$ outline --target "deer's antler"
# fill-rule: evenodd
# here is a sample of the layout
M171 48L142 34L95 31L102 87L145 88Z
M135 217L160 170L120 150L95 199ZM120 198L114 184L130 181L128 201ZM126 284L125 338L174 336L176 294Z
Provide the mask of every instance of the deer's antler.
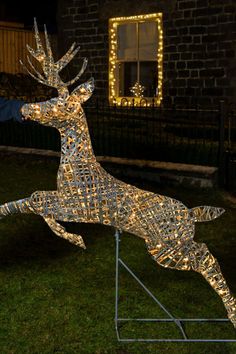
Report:
M39 71L35 68L30 59L27 55L27 60L31 69L33 73L28 69L24 63L20 60L21 64L28 73L35 79L41 83L55 88L59 91L60 94L68 94L68 90L67 87L71 85L77 81L81 76L85 70L87 65L87 59L85 58L81 69L77 75L71 80L67 82L63 82L59 75L59 73L75 56L78 52L80 48L78 45L76 48L76 43L73 43L65 55L56 62L54 62L52 51L46 27L44 24L45 42L46 46L45 50L41 41L36 20L34 18L34 25L36 45L36 50L32 49L28 44L27 48L29 52L41 65L43 70L43 74L39 73Z

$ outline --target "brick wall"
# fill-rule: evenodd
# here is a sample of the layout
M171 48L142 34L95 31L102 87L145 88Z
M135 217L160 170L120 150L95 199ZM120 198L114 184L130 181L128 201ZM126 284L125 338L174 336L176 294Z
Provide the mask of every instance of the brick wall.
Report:
M165 34L165 47L164 51L165 55L164 73L165 77L164 92L165 101L170 101L177 104L199 105L218 103L219 99L225 99L234 100L236 93L235 89L236 69L236 8L234 0L180 0L176 2L175 11L171 14L165 14L164 28Z
M107 97L108 87L108 19L112 17L136 15L146 13L163 12L164 38L164 68L163 101L165 105L174 104L183 106L202 105L217 105L220 99L227 99L235 102L236 94L236 8L235 0L162 0L158 1L108 0L59 0L58 11L59 42L61 55L74 40L81 45L80 56L89 58L89 64L83 79L85 80L92 75L95 79L96 85L95 97ZM67 75L77 72L82 62L81 59L76 59L67 71Z

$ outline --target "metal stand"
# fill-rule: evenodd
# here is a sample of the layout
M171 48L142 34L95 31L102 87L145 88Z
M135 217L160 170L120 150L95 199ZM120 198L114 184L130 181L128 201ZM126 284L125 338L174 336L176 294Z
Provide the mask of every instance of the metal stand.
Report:
M119 342L236 342L236 339L202 339L188 338L184 327L184 323L191 322L229 322L229 319L204 319L196 318L198 319L175 318L163 305L151 292L132 271L119 256L120 231L116 229L115 233L116 249L116 271L115 286L116 290L115 295L115 326L116 330L117 338ZM119 272L120 266L124 268L131 276L149 296L156 304L160 308L164 311L168 318L119 318ZM120 334L120 330L121 326L131 321L136 322L157 322L174 323L180 331L181 338L165 338L155 339L133 338L122 338Z

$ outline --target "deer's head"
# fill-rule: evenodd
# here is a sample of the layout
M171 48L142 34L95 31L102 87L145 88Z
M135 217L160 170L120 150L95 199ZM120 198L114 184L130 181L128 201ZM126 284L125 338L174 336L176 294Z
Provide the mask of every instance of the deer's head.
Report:
M31 71L20 61L27 72L35 79L41 83L57 89L58 93L58 97L52 99L44 102L28 104L24 105L22 111L25 117L43 124L55 127L59 129L70 120L73 120L80 116L83 112L81 104L90 98L94 89L94 82L93 78L75 88L72 93L69 93L68 87L76 82L81 76L85 70L87 65L87 59L84 59L82 67L78 74L73 79L68 82L63 82L59 75L60 71L72 60L79 50L79 47L76 47L76 43L74 43L63 57L56 62L54 61L51 47L47 32L46 26L44 26L45 36L45 50L40 38L36 20L34 20L34 24L36 44L36 51L27 45L28 52L42 65L42 74L38 70L37 71L28 55L27 58Z

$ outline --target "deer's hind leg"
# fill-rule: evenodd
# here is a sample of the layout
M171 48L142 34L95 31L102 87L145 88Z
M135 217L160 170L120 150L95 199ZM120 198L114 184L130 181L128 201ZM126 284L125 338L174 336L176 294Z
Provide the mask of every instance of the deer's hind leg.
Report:
M228 317L236 329L236 301L229 289L224 278L217 260L210 252L206 245L203 243L199 243L189 240L190 241L182 244L178 243L173 247L168 247L168 245L155 244L155 246L146 240L148 250L156 262L160 265L174 269L185 270L194 270L202 275L221 298L227 311Z
M228 314L228 317L236 329L236 301L229 289L221 271L219 264L217 260L210 252L207 246L203 243L200 244L193 241L192 248L190 251L190 258L191 266L193 270L200 273L207 281L217 293L221 298L226 309Z

